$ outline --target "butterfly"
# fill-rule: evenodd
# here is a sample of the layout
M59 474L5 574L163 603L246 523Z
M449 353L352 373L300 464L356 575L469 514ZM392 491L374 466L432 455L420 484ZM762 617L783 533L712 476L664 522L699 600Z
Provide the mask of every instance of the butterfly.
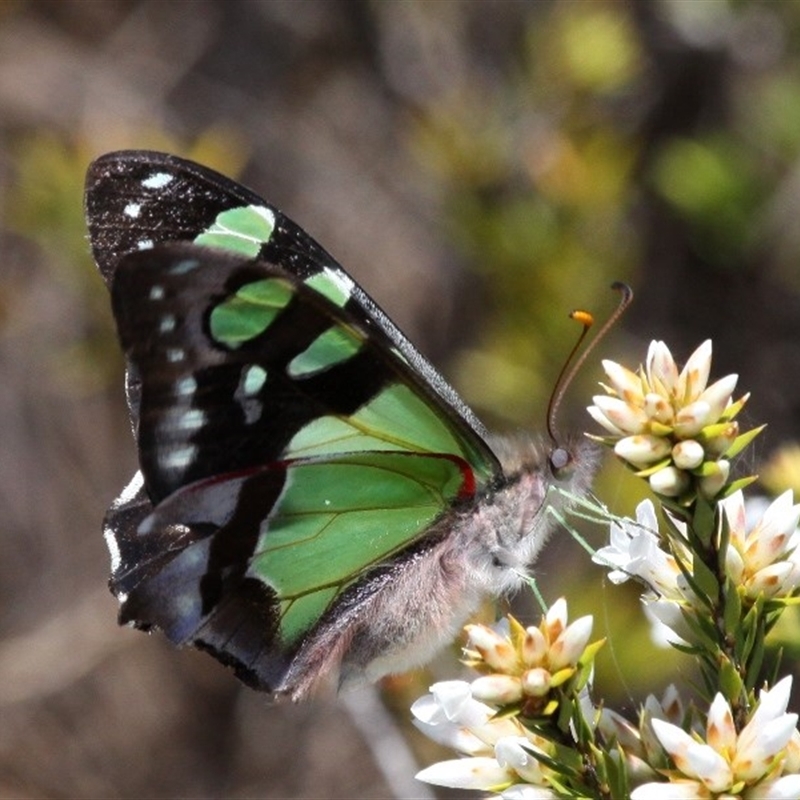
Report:
M173 642L206 650L251 687L300 701L323 687L377 679L424 663L448 642L487 596L499 596L518 588L553 526L546 506L564 504L563 494L547 495L554 482L577 496L588 489L596 464L592 445L578 440L567 449L531 435L491 436L468 406L344 269L298 225L245 187L196 163L157 152L125 151L103 155L89 166L84 199L93 256L110 290L113 312L126 362L126 396L141 468L107 511L103 529L111 557L110 588L120 602L119 623L161 631Z

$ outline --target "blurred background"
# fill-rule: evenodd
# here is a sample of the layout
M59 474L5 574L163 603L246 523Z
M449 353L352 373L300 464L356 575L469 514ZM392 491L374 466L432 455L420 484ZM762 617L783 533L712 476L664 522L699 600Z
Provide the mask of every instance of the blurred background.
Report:
M770 424L740 469L764 475L767 494L800 482L793 442L800 426L800 9L799 3L656 0L639 1L207 0L0 0L0 797L426 797L427 787L406 783L417 767L443 757L408 730L409 706L434 678L459 675L457 645L427 671L341 701L272 708L208 657L115 625L116 603L106 589L108 558L99 527L103 513L136 466L122 393L122 367L105 289L91 262L82 213L82 180L90 159L117 148L158 148L193 158L243 181L294 218L346 266L491 426L542 428L548 395L577 331L566 315L574 306L607 315L616 301L610 281L624 279L637 291L634 306L585 369L564 403L562 428L595 429L583 411L601 377L600 356L636 366L651 339L664 339L681 363L705 337L714 339L713 377L739 372L739 392L753 391L743 425ZM535 571L545 598L569 597L571 617L593 612L596 636L610 636L597 664L596 694L628 714L643 695L689 673L686 658L652 644L634 586L613 587L565 532L552 542ZM595 488L614 512L631 513L644 490L620 468L608 463ZM798 623L787 616L775 638L792 656ZM526 623L539 619L529 599L518 613ZM583 531L596 547L605 542L603 529Z

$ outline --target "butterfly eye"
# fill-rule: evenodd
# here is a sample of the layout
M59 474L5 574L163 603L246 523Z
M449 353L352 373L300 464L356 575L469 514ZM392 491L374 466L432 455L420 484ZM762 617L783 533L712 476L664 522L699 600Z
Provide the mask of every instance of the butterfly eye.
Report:
M551 451L549 458L549 463L551 472L554 478L558 480L562 480L566 479L571 475L573 466L573 457L567 449L561 447L557 447Z

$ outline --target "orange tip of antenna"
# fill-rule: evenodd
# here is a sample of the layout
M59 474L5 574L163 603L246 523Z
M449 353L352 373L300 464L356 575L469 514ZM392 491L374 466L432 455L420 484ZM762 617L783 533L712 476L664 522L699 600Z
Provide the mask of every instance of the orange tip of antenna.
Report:
M633 297L632 288L621 282L616 282L611 286L622 293L622 297L616 309L606 321L593 339L576 360L573 360L594 321L593 315L589 312L582 310L575 310L570 313L570 317L583 325L583 330L563 366L550 399L547 412L547 431L553 443L557 448L556 425L556 418L562 397L588 356L607 333L630 303Z
M582 324L587 328L591 327L594 323L594 316L590 312L582 310L575 310L570 313L570 318Z

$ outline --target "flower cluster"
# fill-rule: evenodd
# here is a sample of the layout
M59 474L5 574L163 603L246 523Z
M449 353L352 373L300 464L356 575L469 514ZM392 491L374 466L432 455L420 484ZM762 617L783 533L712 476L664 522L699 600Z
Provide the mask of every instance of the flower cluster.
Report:
M642 598L649 618L664 624L672 631L663 637L668 641L680 641L686 638L685 613L689 608L706 615L708 606L697 595L687 577L693 570L693 554L688 542L685 523L665 512L677 534L669 540L670 553L661 548L667 542L659 535L655 509L651 500L644 500L636 507L636 519L611 522L609 545L599 549L592 557L595 562L611 568L609 579L616 584L631 578L640 579L650 591ZM792 492L788 491L769 504L761 517L748 527L743 492L737 491L717 504L725 517L725 528L720 517L715 545L722 549L727 576L745 601L751 603L758 599L787 600L800 586L800 532L796 529L800 518L800 504L793 504Z
M454 748L463 758L434 765L418 775L421 780L450 787L490 790L517 800L548 798L682 798L710 800L786 799L800 797L800 735L797 714L787 712L792 678L778 679L766 638L781 615L800 596L800 509L790 489L772 501L746 501L742 490L752 479L730 480L730 460L760 432L761 427L742 434L735 419L748 397L734 401L735 374L709 385L711 342L703 343L680 371L664 343L651 343L644 368L635 373L613 362L603 362L610 384L588 411L610 434L602 439L655 490L660 509L649 499L638 504L635 519L611 519L609 543L591 557L607 568L614 585L633 578L646 586L640 600L659 637L697 660L701 700L685 704L672 686L660 701L648 696L634 723L592 698L589 689L594 660L604 641L589 643L593 619L587 616L568 624L566 600L556 601L537 627L524 627L511 616L505 632L471 624L465 662L482 674L470 683L437 684L413 707L417 725L431 737ZM589 502L583 507L608 519L608 511Z
M767 598L788 598L800 585L800 533L796 530L800 517L800 504L793 504L793 494L791 490L787 490L769 505L763 515L752 528L748 530L744 496L740 490L719 503L725 513L729 528L729 539L725 554L725 563L727 575L747 599L754 600L761 596Z
M687 499L697 492L706 497L716 496L729 483L730 459L757 434L757 430L740 435L738 423L734 419L747 401L747 394L734 403L732 396L738 376L731 374L707 386L710 372L712 348L710 340L697 347L680 373L667 346L663 342L653 341L649 347L645 367L633 372L612 361L602 361L610 385L603 387L608 394L595 396L588 412L611 436L599 439L613 446L616 454L649 481L652 490L661 496Z
M676 768L661 771L669 778L669 782L648 782L640 785L631 793L631 800L667 800L672 798L701 799L710 797L741 798L796 798L800 796L800 735L796 728L798 714L786 712L791 688L791 677L786 677L769 690L761 690L758 706L742 729L737 733L730 705L721 693L717 693L708 711L704 733L691 735L677 725L657 718L650 720L653 732Z
M609 578L616 585L633 577L639 579L663 596L672 597L684 587L679 587L681 573L675 558L662 550L655 509L651 500L644 500L636 507L636 519L612 520L610 527L609 545L598 550L593 556L593 562L612 567Z
M531 717L546 716L553 713L559 702L552 691L575 677L580 663L591 663L602 641L587 647L593 624L592 616L585 616L568 624L567 602L562 598L554 603L543 618L539 627L524 627L512 616L508 615L509 635L503 635L483 625L468 625L469 644L465 654L465 664L485 674L472 682L472 693L476 698L498 706L506 706L518 703L523 716Z
M589 615L568 624L567 602L561 598L551 606L538 627L524 628L513 616L508 615L508 633L504 634L482 625L467 625L469 640L464 662L484 674L470 683L455 681L434 684L430 693L411 706L416 726L434 740L451 747L466 757L434 764L418 774L417 779L442 786L502 791L504 799L561 797L550 789L555 774L546 764L555 754L554 743L534 731L534 720L550 716L564 703L584 703L586 685L594 658L603 641L588 644L593 620Z
M667 497L678 497L679 503L662 502L663 532L652 501L644 501L636 508L636 518L611 523L609 545L598 550L592 559L610 568L609 579L616 584L635 577L648 587L642 598L648 616L657 623L664 639L698 655L706 686L720 686L698 729L696 715L667 717L646 703L638 730L605 710L604 721L614 720L617 740L624 746L631 779L642 764L654 771L653 779L639 780L630 798L788 798L800 796L800 736L796 729L797 715L786 712L792 680L786 678L761 692L757 704L753 689L766 654L765 635L800 586L800 509L789 490L770 503L746 504L741 485L729 484L727 459L753 438L760 428L740 436L733 418L746 400L731 401L736 376L729 376L706 388L711 350L709 342L699 348L679 375L665 345L652 343L645 368L638 377L615 364L605 364L618 398L595 398L592 416L616 435L608 440L622 459L639 467L653 489ZM644 388L671 387L662 397L672 397L669 430L659 427L670 416ZM695 464L681 460L685 447L703 447ZM721 482L709 481L708 461L716 459ZM627 437L637 408L643 428ZM660 483L665 470L673 470L674 483ZM633 382L640 381L642 392L633 392ZM643 453L649 441L652 463Z

